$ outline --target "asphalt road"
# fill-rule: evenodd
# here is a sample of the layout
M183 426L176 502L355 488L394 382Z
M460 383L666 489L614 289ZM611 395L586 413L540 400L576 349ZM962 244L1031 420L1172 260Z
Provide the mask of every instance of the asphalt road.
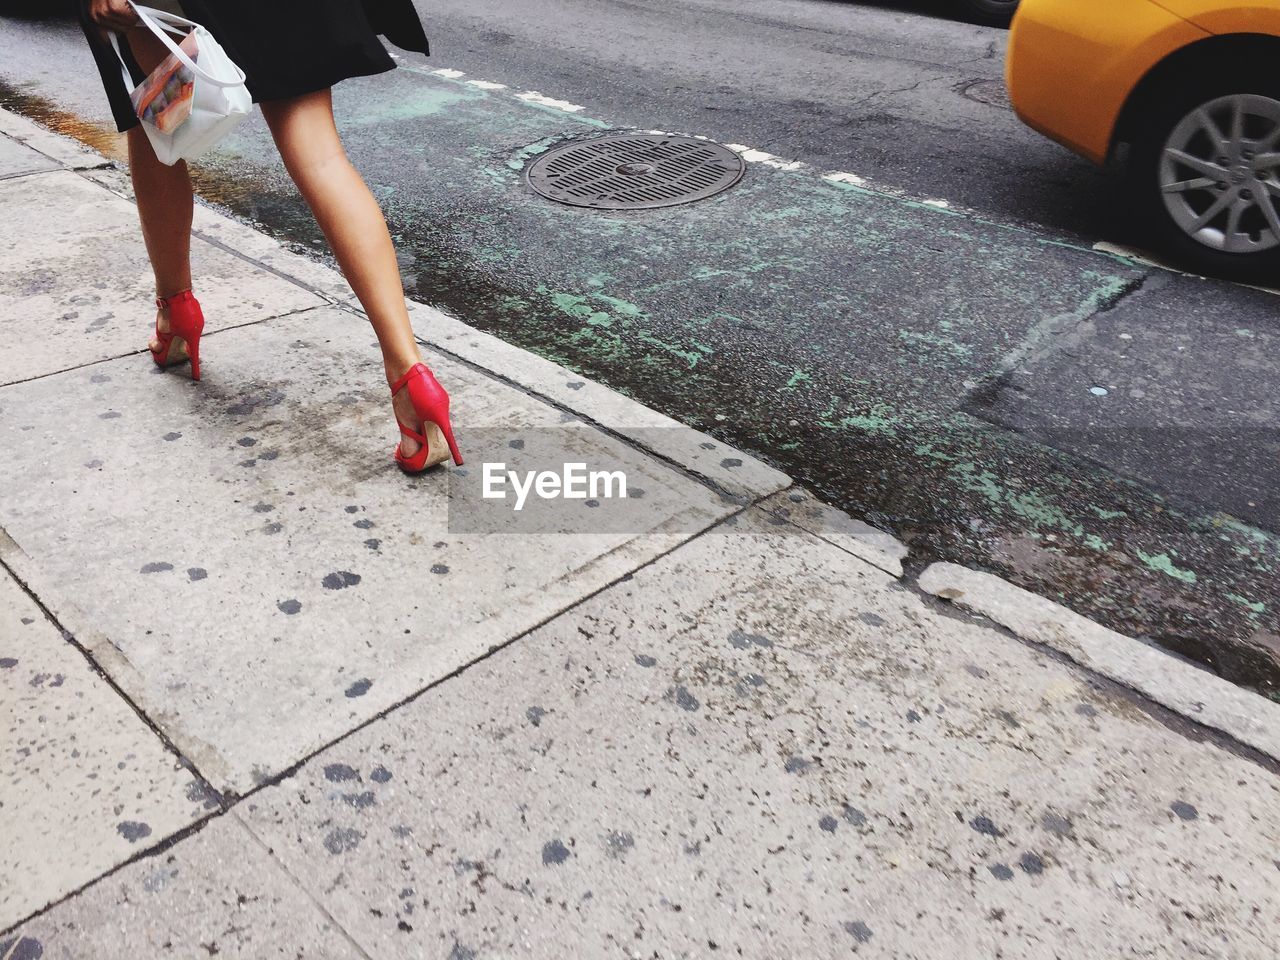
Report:
M1170 272L1093 251L1095 241L1131 242L1115 188L1102 174L1021 126L1009 110L1001 79L1004 32L951 19L945 9L826 2L526 3L451 0L423 8L435 56L406 56L396 74L342 84L336 97L352 153L383 201L399 242L409 292L776 462L824 497L906 538L917 561L942 557L993 569L1115 627L1199 659L1231 678L1274 693L1280 683L1280 569L1277 306L1275 295ZM610 215L564 208L531 195L520 176L525 164L559 141L613 129L657 129L706 135L804 164L753 163L741 185L711 201L644 214ZM52 22L0 20L0 100L109 149L104 103L76 32ZM323 246L256 124L247 126L198 172L204 196L312 250ZM529 90L572 105L571 110L520 99ZM823 178L833 170L862 178L860 185Z

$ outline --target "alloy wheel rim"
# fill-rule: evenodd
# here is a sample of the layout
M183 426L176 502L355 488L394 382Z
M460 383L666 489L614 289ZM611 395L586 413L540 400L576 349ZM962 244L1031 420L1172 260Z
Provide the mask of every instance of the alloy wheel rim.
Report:
M1158 175L1163 202L1172 219L1185 234L1205 246L1232 255L1260 253L1280 247L1280 100L1257 95L1237 94L1211 100L1189 111L1171 132L1161 152Z

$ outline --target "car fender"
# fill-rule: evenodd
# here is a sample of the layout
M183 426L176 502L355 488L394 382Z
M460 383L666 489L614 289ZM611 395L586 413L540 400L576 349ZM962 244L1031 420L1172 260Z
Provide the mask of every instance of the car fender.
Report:
M1207 0L1155 0L1161 7L1214 35L1239 34L1253 33L1280 36L1280 2L1223 4L1207 2Z
M1014 111L1025 123L1098 164L1106 162L1117 120L1132 90L1150 70L1175 51L1212 35L1152 0L1117 0L1082 3L1071 0L1024 0L1014 20L1007 66L1007 79Z

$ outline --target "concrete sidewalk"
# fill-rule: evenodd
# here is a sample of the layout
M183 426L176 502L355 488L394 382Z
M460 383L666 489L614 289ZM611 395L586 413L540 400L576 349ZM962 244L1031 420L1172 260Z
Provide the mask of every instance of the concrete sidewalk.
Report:
M204 382L154 371L145 351L151 286L125 176L99 157L8 112L0 115L0 732L0 958L73 957L837 957L1272 957L1280 923L1280 706L972 572L941 567L904 579L904 550L889 537L820 505L770 466L422 305L413 309L432 364L451 391L468 466L407 480L393 467L381 368L369 328L341 277L208 208L198 209L194 260L208 321ZM456 489L476 482L482 463L515 458L552 438L576 458L625 470L638 506L623 526L593 521L573 533L469 532L458 525ZM1000 627L934 597L988 614Z

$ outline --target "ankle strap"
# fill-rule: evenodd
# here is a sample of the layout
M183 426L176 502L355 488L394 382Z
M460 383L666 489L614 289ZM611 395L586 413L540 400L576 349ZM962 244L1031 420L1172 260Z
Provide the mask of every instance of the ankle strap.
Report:
M174 303L194 299L194 295L192 290L189 288L167 297L156 297L156 304L159 309L165 309L169 307Z
M390 389L393 396L414 376L430 375L430 370L423 362L417 362L410 369L392 384Z
M404 424L397 421L400 433L414 440L421 445L426 446L428 443L427 437L405 426Z

